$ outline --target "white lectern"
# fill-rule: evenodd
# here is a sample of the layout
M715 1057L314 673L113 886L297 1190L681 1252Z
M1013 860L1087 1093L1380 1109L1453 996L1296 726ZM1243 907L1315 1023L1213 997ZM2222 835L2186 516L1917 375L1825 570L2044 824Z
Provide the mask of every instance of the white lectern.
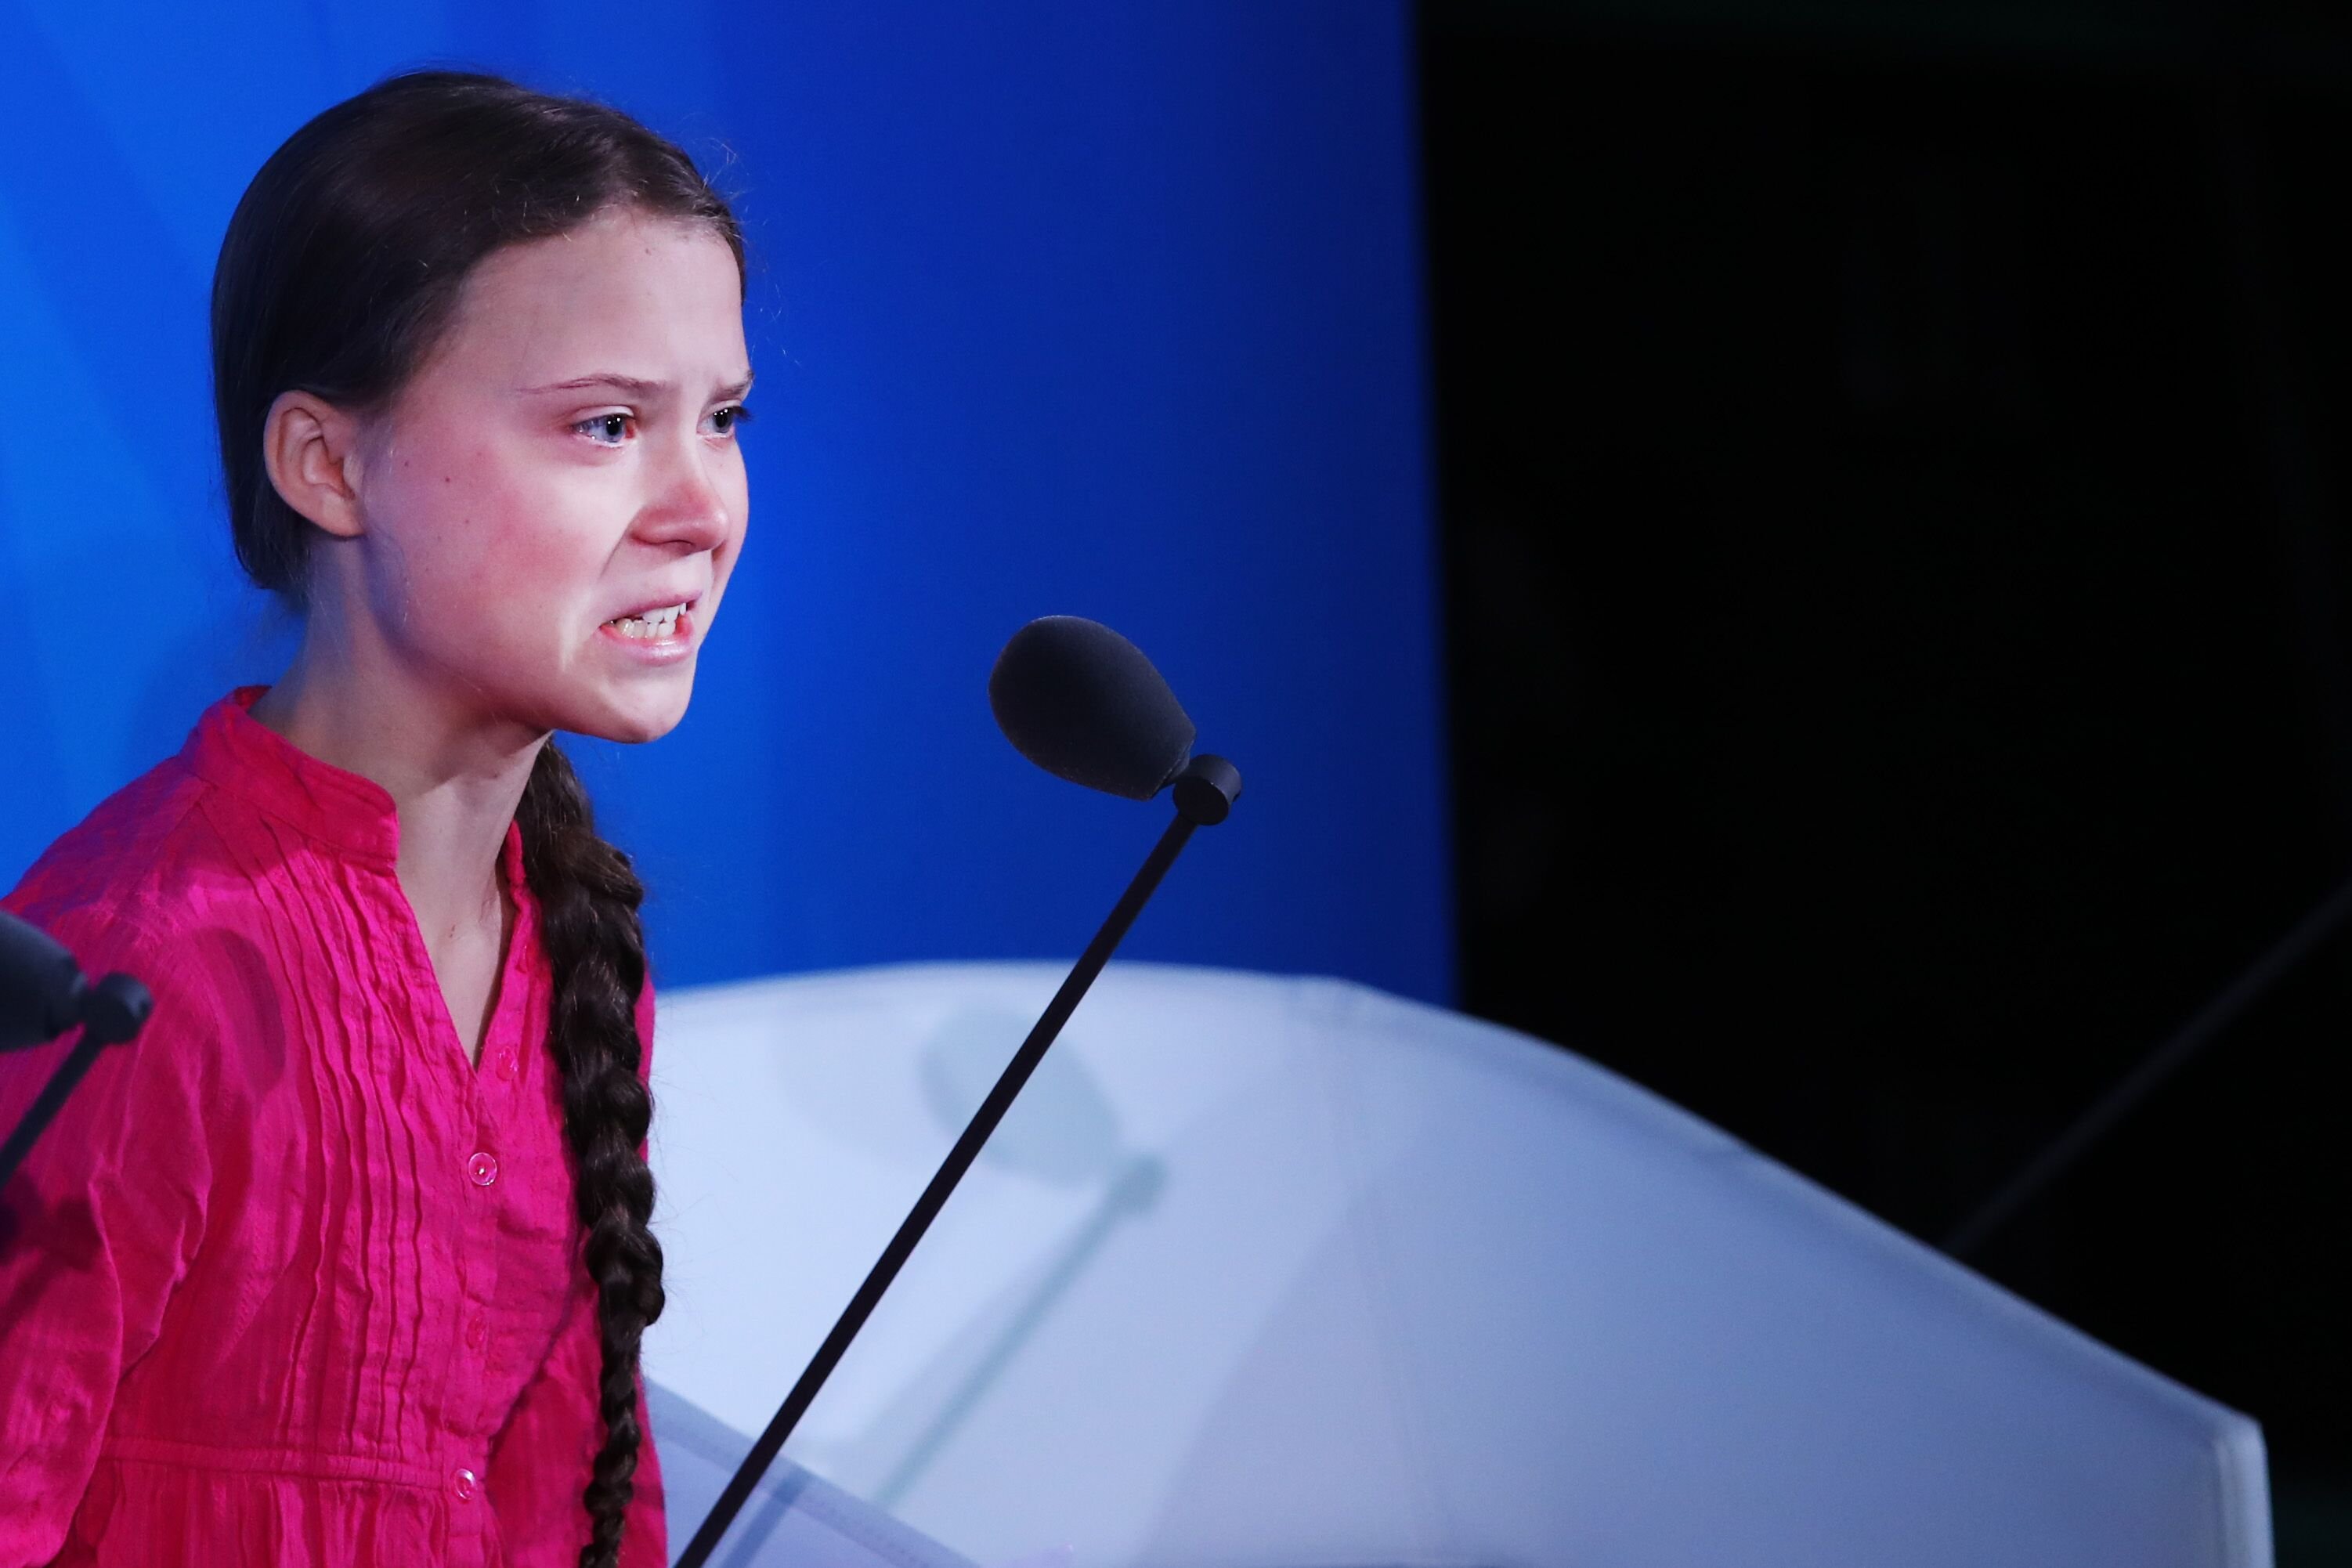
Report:
M1661 1568L2268 1568L2270 1549L2263 1447L2255 1424L2116 1354L1655 1098L1564 1051L1491 1026L1339 982L1113 963L799 1429L786 1456L974 1563L993 1565L1066 1544L1078 1568L1324 1568L1401 1563ZM654 1153L671 1306L647 1337L647 1375L740 1434L757 1433L1063 973L1047 964L908 966L662 994Z

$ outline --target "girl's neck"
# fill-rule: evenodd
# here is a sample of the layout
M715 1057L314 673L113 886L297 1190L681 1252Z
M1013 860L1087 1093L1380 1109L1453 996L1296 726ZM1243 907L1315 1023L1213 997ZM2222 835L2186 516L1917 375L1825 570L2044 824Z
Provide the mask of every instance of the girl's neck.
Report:
M497 927L505 909L499 865L507 835L546 733L483 712L383 659L355 660L335 638L308 635L288 674L253 703L252 716L311 757L374 781L393 797L398 823L398 874L429 945L483 924Z

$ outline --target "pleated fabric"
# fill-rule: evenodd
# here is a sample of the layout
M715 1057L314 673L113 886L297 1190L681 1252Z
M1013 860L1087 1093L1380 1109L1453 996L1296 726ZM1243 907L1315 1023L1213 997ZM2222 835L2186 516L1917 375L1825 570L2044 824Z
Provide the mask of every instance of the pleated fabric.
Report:
M47 850L1 906L51 932L93 977L121 970L148 985L157 1007L139 1041L104 1053L0 1200L0 1568L39 1563L553 1568L574 1563L589 1532L582 1497L602 1435L596 1394L602 1357L547 1034L551 980L513 825L501 860L517 914L478 1066L468 1061L395 870L399 827L392 797L373 781L311 758L248 714L262 687L242 687L205 710L183 750L110 797ZM657 1463L647 1430L624 1542L627 1568L659 1568L667 1559ZM0 1058L0 1129L13 1127L76 1037ZM649 1062L655 1010L649 984L636 1012Z

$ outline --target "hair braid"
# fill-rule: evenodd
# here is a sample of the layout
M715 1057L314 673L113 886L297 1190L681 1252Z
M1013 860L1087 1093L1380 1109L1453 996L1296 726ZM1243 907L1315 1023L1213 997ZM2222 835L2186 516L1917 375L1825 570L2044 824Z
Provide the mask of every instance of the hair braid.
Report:
M664 1309L662 1249L648 1227L655 1183L639 1150L646 1136L653 1102L639 1074L643 1054L634 1016L647 968L638 911L644 892L627 855L596 835L589 798L567 759L550 740L540 751L519 810L527 880L541 910L541 931L554 978L549 1043L559 1069L565 1129L575 1163L575 1206L586 1229L585 1263L596 1286L603 1354L600 1405L606 1434L583 1495L592 1527L580 1568L615 1568L642 1435L637 1422L636 1383L642 1331Z

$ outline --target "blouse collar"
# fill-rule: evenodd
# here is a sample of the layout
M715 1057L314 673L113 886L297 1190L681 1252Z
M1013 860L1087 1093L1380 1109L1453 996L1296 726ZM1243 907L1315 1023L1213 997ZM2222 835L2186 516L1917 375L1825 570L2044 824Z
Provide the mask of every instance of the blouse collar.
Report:
M195 773L305 835L359 858L396 864L399 838L396 805L387 790L371 779L317 759L250 715L250 708L268 688L253 685L236 688L202 713L183 753ZM520 824L509 822L502 854L508 886L520 904L527 903Z

